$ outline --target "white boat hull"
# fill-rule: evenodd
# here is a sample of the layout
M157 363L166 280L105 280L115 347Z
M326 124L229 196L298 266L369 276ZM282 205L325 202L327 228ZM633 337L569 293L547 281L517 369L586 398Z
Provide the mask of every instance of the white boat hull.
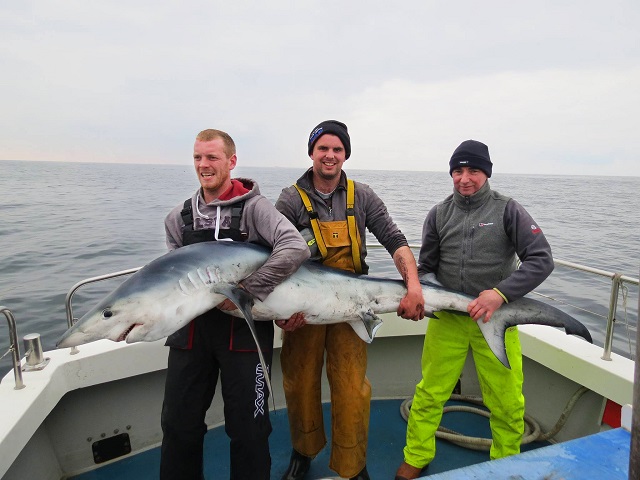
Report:
M96 468L92 448L93 442L123 433L129 434L133 454L158 446L161 441L160 417L168 350L162 342L127 344L103 340L79 347L79 353L72 355L68 349L45 352L50 361L45 370L23 372L25 388L14 391L13 374L7 374L0 384L0 411L6 412L0 417L0 477L6 480L30 478L56 479ZM633 361L614 354L612 361L601 360L602 349L552 328L532 325L520 327L524 361L526 412L538 421L544 432L554 425L570 397L583 385L590 390L578 403L556 440L562 441L587 435L608 427L601 424L607 398L621 405L632 403L634 367ZM369 350L368 375L373 385L375 398L410 398L420 377L420 360L423 338L428 320L409 322L390 314L383 317L384 323ZM481 394L470 355L462 379L462 392L469 395ZM285 407L277 350L272 367L276 409ZM213 428L223 422L221 398L217 394L207 416L207 424ZM323 388L324 400L329 401L326 379ZM281 340L277 337L275 347L279 348Z

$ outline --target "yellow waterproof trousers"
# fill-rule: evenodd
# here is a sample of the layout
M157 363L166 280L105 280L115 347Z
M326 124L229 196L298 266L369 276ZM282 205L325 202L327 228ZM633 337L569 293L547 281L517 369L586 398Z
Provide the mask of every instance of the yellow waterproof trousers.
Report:
M321 402L321 376L326 348L326 368L331 394L331 405L332 441L329 467L341 476L349 478L358 474L365 467L371 395L371 385L366 377L367 355L366 343L357 336L350 325L345 322L331 325L306 325L292 332L285 332L281 354L281 362L292 444L294 449L305 456L314 457L320 452L326 443Z
M422 379L416 388L408 422L406 444L404 451L405 462L421 469L433 460L436 448L435 433L441 421L444 404L449 398L461 374L470 347L472 351L484 402L491 412L490 423L493 439L489 458L494 459L519 453L524 429L524 397L522 393L523 378L521 349L517 328L513 327L508 329L505 336L505 343L511 369L504 367L490 350L474 320L468 316L436 311L437 319L430 319L425 337L422 358Z

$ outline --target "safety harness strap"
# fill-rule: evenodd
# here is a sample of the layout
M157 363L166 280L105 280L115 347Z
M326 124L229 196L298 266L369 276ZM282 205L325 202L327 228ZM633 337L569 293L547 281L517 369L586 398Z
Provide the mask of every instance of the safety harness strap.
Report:
M354 206L355 200L355 188L353 180L349 179L347 181L347 206L346 211L349 235L351 240L351 248L355 272L359 274L362 273L360 253L360 246L357 241L357 229Z
M323 259L327 257L327 248L321 234L318 219L318 214L314 211L309 198L307 194L296 184L294 186L297 190L309 215L311 225L317 245Z
M354 267L356 273L362 273L361 259L360 254L360 246L357 240L357 227L354 208L355 198L355 186L353 180L347 179L347 206L346 210L348 231L350 239L352 256ZM307 211L309 216L311 225L318 247L323 259L327 258L327 248L321 233L318 218L318 214L314 211L307 193L296 184L294 186L298 192Z

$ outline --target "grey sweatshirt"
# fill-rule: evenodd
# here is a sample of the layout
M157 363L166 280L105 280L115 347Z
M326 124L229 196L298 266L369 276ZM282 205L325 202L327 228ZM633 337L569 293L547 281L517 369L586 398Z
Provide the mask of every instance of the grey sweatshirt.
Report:
M488 180L483 187L473 195L466 197L456 191L431 209L426 218L423 228L423 238L418 265L419 274L434 273L444 286L476 296L483 290L497 288L510 301L520 298L542 283L553 270L554 265L550 246L538 225L523 207L516 201L490 189ZM520 268L516 268L518 257L521 262Z
M266 263L242 282L245 289L256 298L264 300L273 289L297 270L300 265L311 255L305 241L297 230L260 192L257 183L251 179L237 178L250 192L228 200L215 200L206 205L200 188L191 196L195 230L204 229L214 229L218 220L218 208L219 206L220 229L229 228L231 221L231 207L244 199L245 203L240 224L240 230L248 234L246 241L270 247L272 251ZM182 203L169 212L165 220L166 241L169 251L182 246L182 231L184 223L180 214L183 207Z

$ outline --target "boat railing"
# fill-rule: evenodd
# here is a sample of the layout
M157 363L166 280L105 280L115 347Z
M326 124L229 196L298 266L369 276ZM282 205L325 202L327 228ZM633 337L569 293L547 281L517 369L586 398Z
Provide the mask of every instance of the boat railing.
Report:
M613 332L616 321L617 308L621 288L628 284L639 286L639 279L627 276L617 273L610 272L558 259L554 259L554 264L605 277L611 279L611 285L605 337L604 344L603 360L611 361L611 357L613 342Z
M6 307L0 305L0 312L4 314L8 322L10 343L9 351L12 353L12 361L15 380L15 385L14 389L18 390L24 388L25 386L23 382L20 358L19 345L17 339L17 329L14 317L11 311Z
M71 287L65 298L65 305L68 329L72 327L76 320L73 316L72 298L78 289L86 285L131 274L137 272L141 267L138 267L129 269L97 276L82 280ZM72 346L70 354L74 354L78 353L78 349Z
M621 288L627 284L639 286L639 280L628 276L558 259L554 259L555 264L584 272L609 278L611 281L611 287L609 304L607 316L607 322L602 359L610 361L612 351L614 331L616 320L617 306ZM77 290L85 285L134 273L143 267L138 267L130 269L89 278L76 283L70 290L66 297L65 303L67 318L67 323L69 328L78 320L73 317L72 303L72 299ZM373 250L383 248L380 244L367 244L367 248ZM420 245L409 245L412 250L419 250ZM78 352L77 348L72 346L71 353L73 354Z

